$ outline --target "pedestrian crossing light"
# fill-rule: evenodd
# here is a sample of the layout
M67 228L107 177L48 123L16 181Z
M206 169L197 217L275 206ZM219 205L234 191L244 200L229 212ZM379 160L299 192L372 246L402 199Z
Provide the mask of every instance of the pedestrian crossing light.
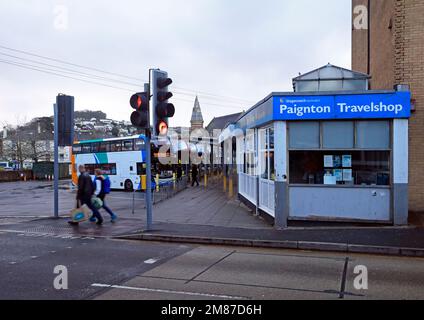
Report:
M131 114L131 121L132 125L138 128L149 129L149 102L150 98L148 93L144 92L135 94L131 97L130 102L131 107L136 110Z
M175 113L175 108L173 104L168 102L173 95L168 88L173 82L171 78L168 78L168 73L160 70L151 70L151 83L152 97L153 113L154 135L158 137L161 136L166 136L168 133L169 122L169 118L173 117Z

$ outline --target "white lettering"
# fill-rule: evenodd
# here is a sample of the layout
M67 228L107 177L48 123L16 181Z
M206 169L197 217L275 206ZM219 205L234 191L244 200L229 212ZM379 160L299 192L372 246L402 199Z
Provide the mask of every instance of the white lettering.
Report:
M67 290L68 288L68 270L66 266L59 265L54 268L54 274L58 274L59 275L54 278L54 282L53 285L56 290Z
M354 268L354 274L357 275L358 275L354 280L354 288L357 290L368 290L368 271L367 267L362 265L359 265Z

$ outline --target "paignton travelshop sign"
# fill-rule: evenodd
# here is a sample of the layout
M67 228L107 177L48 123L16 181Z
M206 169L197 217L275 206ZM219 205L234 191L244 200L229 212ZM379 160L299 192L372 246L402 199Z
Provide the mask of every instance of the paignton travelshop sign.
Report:
M364 119L368 118L372 119L403 118L409 118L411 113L411 97L410 92L394 92L396 93L341 95L303 96L274 96L273 106L274 112L274 120L309 120L332 119Z

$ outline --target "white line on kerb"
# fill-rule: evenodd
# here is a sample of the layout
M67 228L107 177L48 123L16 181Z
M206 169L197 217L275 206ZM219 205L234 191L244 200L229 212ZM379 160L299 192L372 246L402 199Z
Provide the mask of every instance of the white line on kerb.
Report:
M152 292L178 294L193 296L200 296L212 298L230 299L239 300L246 300L250 298L244 297L233 296L223 295L219 295L203 293L189 292L183 291L179 291L160 289L143 288L137 287L121 286L117 285L97 284L92 284L91 287L106 288L117 289L137 291Z
M146 264L153 264L157 262L159 260L157 259L149 259L143 262Z

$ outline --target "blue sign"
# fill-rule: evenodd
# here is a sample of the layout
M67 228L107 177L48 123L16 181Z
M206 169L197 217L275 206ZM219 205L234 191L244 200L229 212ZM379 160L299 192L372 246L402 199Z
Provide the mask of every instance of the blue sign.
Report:
M309 120L332 119L370 119L405 118L409 118L411 114L411 97L410 92L394 92L396 93L376 94L366 94L314 96L274 96L273 104L274 114L274 120Z

